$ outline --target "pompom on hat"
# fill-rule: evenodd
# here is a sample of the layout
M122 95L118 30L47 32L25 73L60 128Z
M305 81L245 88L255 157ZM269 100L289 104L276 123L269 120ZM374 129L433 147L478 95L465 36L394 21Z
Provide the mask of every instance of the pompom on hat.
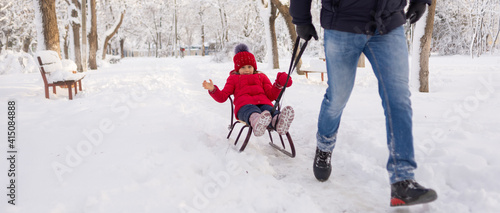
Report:
M246 65L250 65L255 69L253 70L257 70L257 66L255 58L253 54L249 52L249 49L247 45L243 44L240 44L235 47L235 56L233 57L234 67L234 72L238 72L240 68Z

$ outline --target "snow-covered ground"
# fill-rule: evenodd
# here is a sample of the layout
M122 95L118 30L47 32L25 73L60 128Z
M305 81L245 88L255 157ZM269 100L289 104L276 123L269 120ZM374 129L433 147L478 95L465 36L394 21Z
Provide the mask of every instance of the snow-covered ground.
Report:
M317 182L312 173L317 118L326 83L320 81L320 74L311 74L309 79L293 74L294 85L286 91L284 104L294 106L296 118L290 129L297 151L297 158L290 158L268 146L268 137L252 138L245 151L239 154L232 144L235 136L227 140L227 127L230 121L230 104L215 102L202 87L202 82L210 78L219 86L223 86L233 63L213 63L209 57L161 58L125 58L119 63L88 72L83 82L84 90L69 101L66 90L59 89L57 95L51 94L51 99L45 99L41 78L38 72L25 74L17 73L0 75L0 173L1 197L0 212L94 213L199 212L443 212L500 212L500 62L499 56L484 56L473 60L466 56L434 57L430 61L430 93L413 92L415 150L419 167L416 173L417 180L423 185L437 190L439 197L434 203L416 206L393 208L389 207L390 189L385 165L388 155L386 144L384 116L377 91L377 82L369 67L359 70L354 91L344 113L337 145L332 158L333 170L331 178L325 182ZM15 206L10 205L7 188L10 184L7 135L8 129L8 100L14 100L16 104L16 189ZM266 69L267 63L258 65L273 81L278 70ZM281 72L287 70L288 61L283 59Z

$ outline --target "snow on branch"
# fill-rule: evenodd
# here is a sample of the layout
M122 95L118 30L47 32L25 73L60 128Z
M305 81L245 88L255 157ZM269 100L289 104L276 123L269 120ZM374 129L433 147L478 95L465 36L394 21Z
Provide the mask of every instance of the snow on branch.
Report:
M105 59L106 55L106 51L108 42L110 41L113 36L117 33L123 21L124 16L125 12L125 9L121 14L121 16L119 20L109 29L106 31L105 35L105 39L103 47L102 58L103 59Z
M6 10L8 7L12 5L12 2L8 2L6 5L0 8L0 11Z
M123 11L121 15L121 18L120 19L116 19L118 20L105 32L105 36L107 37L111 37L117 32L119 27L121 24L123 20L123 17L125 13L125 11Z

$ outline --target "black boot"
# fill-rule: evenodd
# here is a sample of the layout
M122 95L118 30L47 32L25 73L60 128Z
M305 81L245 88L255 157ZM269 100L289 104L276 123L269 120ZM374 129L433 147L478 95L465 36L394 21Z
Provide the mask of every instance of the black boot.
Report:
M331 167L331 152L324 152L320 150L317 147L314 161L313 170L315 176L318 180L323 182L324 181L328 180L329 177L331 173L332 168Z
M432 189L426 188L422 186L413 180L407 180L403 181L397 182L391 185L391 201L390 206L405 206L410 205L421 204L431 202L437 199L437 193Z

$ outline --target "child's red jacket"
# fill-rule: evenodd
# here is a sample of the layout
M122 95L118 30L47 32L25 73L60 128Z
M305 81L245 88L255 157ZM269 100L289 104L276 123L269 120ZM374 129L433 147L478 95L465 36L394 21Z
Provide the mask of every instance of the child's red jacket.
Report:
M273 106L272 101L276 100L281 90L275 84L273 85L265 74L261 73L246 75L232 74L228 77L225 86L221 91L216 85L212 92L209 91L209 93L217 102L222 103L226 101L230 95L234 95L235 115L237 119L238 110L243 106L249 104L255 105L259 105L263 104Z

